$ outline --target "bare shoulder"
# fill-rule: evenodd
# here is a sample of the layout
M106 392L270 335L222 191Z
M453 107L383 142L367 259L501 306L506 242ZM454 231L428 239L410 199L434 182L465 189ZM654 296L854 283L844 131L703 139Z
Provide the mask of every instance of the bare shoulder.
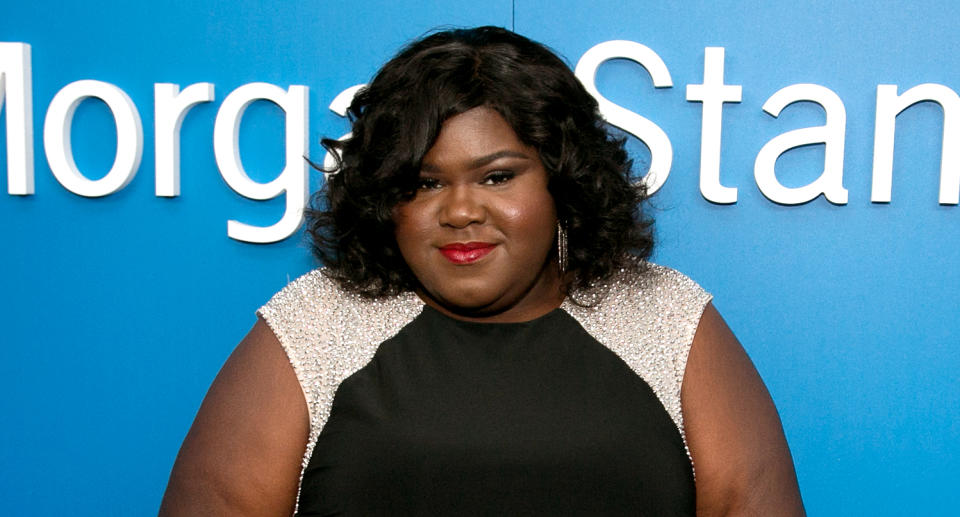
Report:
M698 515L773 515L796 516L804 513L792 460L775 406L763 382L743 348L712 304L707 304L695 333L686 365L681 392L681 396L686 435L695 467Z
M229 357L211 386L186 437L176 460L160 510L162 516L197 515L223 515L248 516L292 514L295 504L303 453L309 430L307 406L293 367L274 333L261 318Z

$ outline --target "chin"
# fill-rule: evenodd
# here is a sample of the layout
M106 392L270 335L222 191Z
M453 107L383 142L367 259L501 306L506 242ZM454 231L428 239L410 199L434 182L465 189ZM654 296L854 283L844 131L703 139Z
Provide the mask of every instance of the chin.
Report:
M433 297L453 312L475 313L496 312L491 310L491 306L495 304L502 297L492 290L489 285L476 286L462 285L458 285L451 289L446 289L443 291L448 291L449 296L443 296L444 293L436 293Z

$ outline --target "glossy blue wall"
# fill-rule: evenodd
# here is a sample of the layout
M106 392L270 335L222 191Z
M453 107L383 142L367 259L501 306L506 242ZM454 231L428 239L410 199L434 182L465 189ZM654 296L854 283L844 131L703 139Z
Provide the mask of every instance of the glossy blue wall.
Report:
M763 2L550 2L539 0L475 2L194 2L187 6L120 3L106 6L37 0L0 7L0 41L31 44L36 194L6 195L7 129L0 123L0 486L1 513L12 515L138 515L155 513L176 451L211 380L234 345L254 322L254 310L286 282L315 266L300 233L276 244L254 245L227 238L227 219L269 226L283 213L283 200L253 201L234 193L218 174L212 144L214 116L225 95L244 83L310 86L310 155L322 159L319 137L346 133L347 123L326 108L343 89L364 81L403 43L436 26L493 24L509 27L552 46L574 64L587 49L605 40L624 39L643 43L659 54L672 74L674 87L654 90L645 69L628 60L609 61L597 72L597 87L609 99L652 120L668 134L674 149L671 175L651 202L660 244L654 260L682 270L706 287L754 360L778 404L810 515L949 515L960 503L954 462L960 452L960 325L957 321L960 280L960 207L937 203L943 116L937 103L920 103L898 116L892 202L870 202L876 85L938 83L960 90L959 13L951 2ZM61 87L80 78L114 83L131 97L144 122L144 158L129 186L104 198L84 198L67 191L53 177L44 157L42 131L47 105ZM847 114L844 180L850 202L837 206L821 198L799 206L780 205L763 197L753 178L754 159L765 142L788 130L824 123L823 108L813 103L792 104L776 119L760 107L778 89L798 82L826 85L842 99ZM704 47L726 47L725 83L743 86L742 102L724 106L721 179L740 190L736 204L712 205L698 191L701 104L685 101L685 85L703 83ZM153 195L153 83L170 82L183 86L203 81L215 84L216 100L189 111L182 128L181 195L172 199ZM262 101L250 107L239 131L243 163L254 179L268 182L283 165L283 111ZM116 129L105 104L89 100L79 106L73 124L73 149L79 169L92 178L104 175L114 159ZM776 170L783 184L798 186L816 179L823 167L823 146L807 146L782 155ZM641 172L649 155L643 144L632 141Z

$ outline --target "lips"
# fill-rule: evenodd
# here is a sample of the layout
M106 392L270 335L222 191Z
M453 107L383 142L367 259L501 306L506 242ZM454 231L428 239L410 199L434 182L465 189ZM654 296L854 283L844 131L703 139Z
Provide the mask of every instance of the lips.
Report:
M453 243L442 246L438 249L446 259L455 264L468 264L476 261L487 255L495 248L496 244L481 242L469 242L465 243Z

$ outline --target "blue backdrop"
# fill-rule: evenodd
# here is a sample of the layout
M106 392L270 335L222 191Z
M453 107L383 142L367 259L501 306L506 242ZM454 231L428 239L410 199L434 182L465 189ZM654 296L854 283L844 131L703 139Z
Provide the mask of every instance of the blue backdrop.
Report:
M936 83L960 89L960 13L951 1L889 2L665 2L498 0L486 2L286 1L104 3L35 1L5 3L0 11L0 41L31 44L36 193L24 196L6 194L8 129L0 123L0 513L10 515L147 515L156 512L175 455L208 386L228 354L254 321L254 310L288 281L314 267L301 232L275 244L249 244L228 238L227 219L266 226L281 218L284 200L252 201L231 190L218 173L212 145L216 110L229 92L248 82L309 86L310 155L322 160L319 137L343 135L349 126L327 107L339 91L365 81L401 44L436 26L493 24L513 28L560 51L573 66L586 50L606 40L629 39L653 48L669 68L674 87L655 90L645 69L628 60L607 61L597 73L597 87L608 99L652 120L669 136L674 152L670 177L652 200L659 244L654 260L681 270L706 287L754 360L780 410L810 515L948 515L960 504L955 463L960 452L959 322L960 206L938 204L942 110L932 102L919 103L898 116L891 203L870 202L876 85ZM145 127L143 161L130 185L104 198L81 198L57 183L44 157L43 123L49 101L65 84L82 79L106 80L126 92L137 107ZM782 87L816 82L840 96L847 114L844 180L850 202L837 206L822 198L794 207L771 202L756 188L753 162L764 143L787 130L823 124L824 108L810 102L791 105L777 119L761 111L765 100ZM685 101L686 85L703 83L705 46L726 47L725 82L742 86L742 102L723 105L722 184L740 188L736 204L711 204L698 192L701 103ZM182 127L181 195L169 199L154 196L153 84L213 82L217 98L188 112ZM243 117L239 138L243 164L253 179L266 183L284 166L283 112L269 102L256 102ZM106 104L90 99L80 104L73 120L73 150L78 168L92 180L107 174L116 150L116 128ZM777 176L788 187L811 183L823 170L824 145L789 150L777 162ZM631 144L642 172L650 152L635 139ZM9 97L0 116L10 113Z

